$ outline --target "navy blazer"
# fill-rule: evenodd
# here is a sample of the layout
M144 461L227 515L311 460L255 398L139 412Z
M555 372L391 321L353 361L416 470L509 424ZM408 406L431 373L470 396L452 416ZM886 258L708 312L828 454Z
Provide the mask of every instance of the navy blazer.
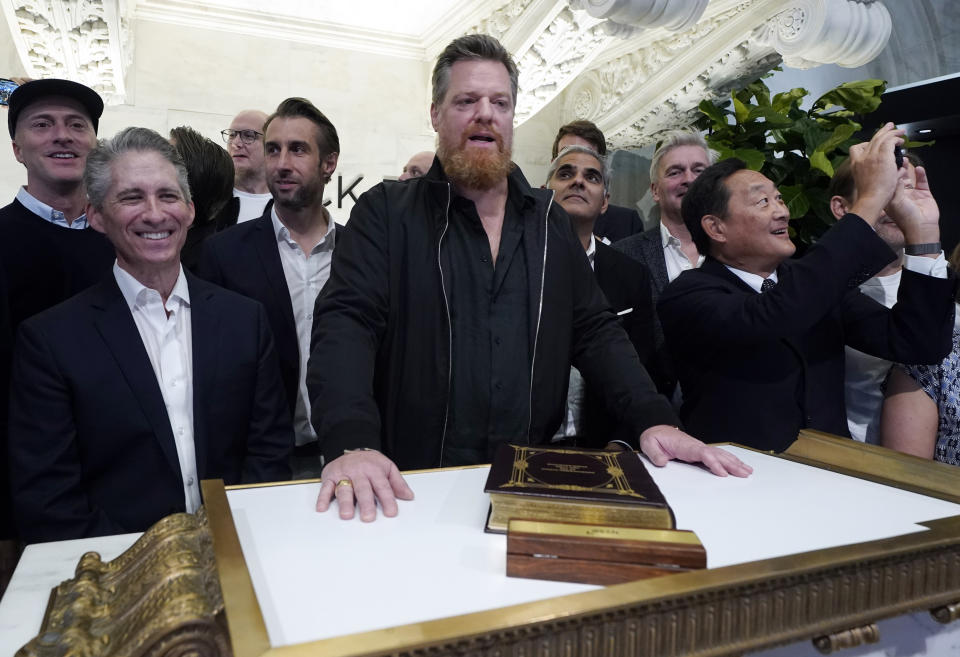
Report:
M779 283L771 290L760 295L722 264L709 256L700 269L686 271L668 285L660 299L658 311L684 396L680 415L687 431L706 442L731 441L766 450L784 450L796 439L799 429L812 428L844 436L848 435L844 397L844 345L898 363L937 363L951 350L954 281L903 271L897 304L890 310L860 292L858 285L892 261L895 256L864 220L849 214L832 227L803 258L784 261L777 269Z
M28 542L58 540L145 530L162 517L185 509L183 484L171 425L154 371L126 301L112 274L101 283L21 324L14 355L9 434L12 486L16 516L22 538ZM194 437L199 478L222 478L228 485L289 479L293 432L282 394L272 336L261 305L186 274L191 298Z
M300 362L299 345L292 304L278 249L278 244L271 217L272 203L268 203L263 215L258 219L238 224L205 240L195 270L197 275L211 282L260 302L264 306L275 339L282 380L290 417L294 417L298 395Z

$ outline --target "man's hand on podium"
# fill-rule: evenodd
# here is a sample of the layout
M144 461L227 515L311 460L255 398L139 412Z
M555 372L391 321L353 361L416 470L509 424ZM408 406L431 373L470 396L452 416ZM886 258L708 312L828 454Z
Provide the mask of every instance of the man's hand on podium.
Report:
M371 522L377 518L376 502L379 501L384 516L392 517L397 515L398 509L396 499L411 500L415 495L403 478L395 464L376 449L348 452L327 464L321 473L322 483L316 506L318 512L326 512L335 496L339 507L339 514L342 519L353 518L356 504L362 521Z
M731 453L720 448L708 445L675 427L664 425L658 425L647 429L641 434L639 442L641 450L651 461L654 465L662 467L670 460L675 459L691 463L703 463L710 471L719 476L733 475L739 477L748 477L754 470Z

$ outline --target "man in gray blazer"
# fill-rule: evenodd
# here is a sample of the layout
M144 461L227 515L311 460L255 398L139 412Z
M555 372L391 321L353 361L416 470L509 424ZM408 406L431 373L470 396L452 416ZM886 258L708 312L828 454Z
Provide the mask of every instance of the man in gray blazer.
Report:
M665 286L683 271L698 267L703 261L703 255L699 253L683 221L680 210L682 199L689 186L705 168L716 161L716 153L710 150L702 136L688 130L678 130L667 133L653 156L650 170L651 192L660 209L660 223L649 230L614 243L614 248L645 264L650 271L655 303Z
M691 131L680 130L667 133L652 158L650 174L652 194L660 209L660 224L646 231L613 243L614 248L645 265L650 273L653 300L655 306L665 286L686 270L700 267L705 256L699 253L684 223L680 210L683 197L690 185L705 168L716 161L716 153L710 150L702 136ZM664 339L660 320L656 319L655 330L659 367L662 372L661 391L679 405L680 399L673 366L664 348Z

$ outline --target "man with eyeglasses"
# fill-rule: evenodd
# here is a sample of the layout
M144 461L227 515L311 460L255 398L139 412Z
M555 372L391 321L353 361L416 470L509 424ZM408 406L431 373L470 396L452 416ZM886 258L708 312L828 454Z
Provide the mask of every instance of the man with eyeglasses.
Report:
M272 198L267 186L264 162L264 125L268 115L258 110L243 110L232 121L229 128L221 132L234 164L235 172L234 197L239 198L240 204L237 224L259 218Z

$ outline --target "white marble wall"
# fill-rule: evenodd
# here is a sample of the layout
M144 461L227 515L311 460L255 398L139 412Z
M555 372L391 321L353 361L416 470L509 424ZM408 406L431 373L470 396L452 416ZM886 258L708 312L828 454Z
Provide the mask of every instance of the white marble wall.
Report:
M410 154L434 147L434 134L429 122L428 67L420 62L232 34L142 21L136 25L134 63L128 75L128 104L107 108L100 123L100 136L109 136L127 125L145 126L164 133L179 125L187 125L220 142L219 131L228 126L233 115L243 108L257 108L270 112L284 97L305 96L325 112L337 128L342 145L337 173L343 176L344 189L361 173L365 178L354 190L362 193L386 175L397 176ZM10 199L25 180L25 171L14 159L8 146L0 149L0 199ZM329 207L335 219L345 221L353 202L348 198L337 208L337 175L325 192L334 203ZM4 47L0 46L0 64L3 60Z

